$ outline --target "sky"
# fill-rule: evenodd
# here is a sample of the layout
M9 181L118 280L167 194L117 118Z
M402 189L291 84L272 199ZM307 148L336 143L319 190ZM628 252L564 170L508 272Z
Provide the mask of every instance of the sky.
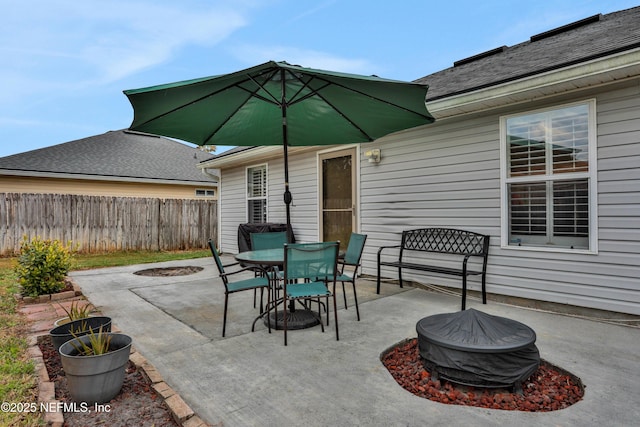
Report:
M0 158L128 127L133 119L133 110L123 90L234 72L272 60L314 68L410 81L450 67L455 61L505 45L510 46L527 41L534 35L600 13L604 14L640 5L639 0L554 0L518 1L510 0L452 1L402 0L395 1L347 0L171 0L0 0L2 15L0 32ZM228 147L218 147L218 154Z

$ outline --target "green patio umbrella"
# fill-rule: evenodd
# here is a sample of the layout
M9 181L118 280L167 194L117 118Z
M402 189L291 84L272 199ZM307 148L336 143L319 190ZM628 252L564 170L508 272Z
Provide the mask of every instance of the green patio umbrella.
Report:
M284 146L284 164L286 220L290 226L290 205L292 198L289 189L288 162L288 146L316 146L368 142L393 132L434 122L425 105L427 85L306 68L282 62L270 62L233 73L124 91L134 109L134 119L129 129L143 132L171 137L201 145L255 146L280 145Z

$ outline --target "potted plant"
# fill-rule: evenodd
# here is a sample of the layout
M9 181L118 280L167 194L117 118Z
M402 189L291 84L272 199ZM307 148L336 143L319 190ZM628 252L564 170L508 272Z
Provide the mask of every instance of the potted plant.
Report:
M54 326L59 326L63 324L68 323L72 321L86 318L92 316L91 312L96 308L90 303L81 305L78 301L73 301L68 310L61 304L59 304L64 311L67 315L67 316L59 319L54 322Z
M65 343L60 347L59 351L64 372L67 379L67 385L72 399L77 402L85 402L89 404L99 404L110 401L120 392L123 384L125 371L129 358L132 343L132 339L128 335L108 332L100 328L97 332L91 331L87 334L77 337Z
M57 326L50 330L49 334L55 349L58 350L61 345L73 338L85 335L92 331L97 331L101 328L106 332L111 331L111 318L106 316L92 316L90 317L82 318Z

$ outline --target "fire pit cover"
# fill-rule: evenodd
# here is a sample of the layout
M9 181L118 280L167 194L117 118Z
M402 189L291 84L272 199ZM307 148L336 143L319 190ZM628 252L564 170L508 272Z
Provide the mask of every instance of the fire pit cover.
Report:
M416 325L420 354L428 370L452 381L465 384L485 386L518 386L536 370L540 362L539 352L535 345L536 335L532 329L517 321L484 313L473 309L463 311L434 315L421 319Z

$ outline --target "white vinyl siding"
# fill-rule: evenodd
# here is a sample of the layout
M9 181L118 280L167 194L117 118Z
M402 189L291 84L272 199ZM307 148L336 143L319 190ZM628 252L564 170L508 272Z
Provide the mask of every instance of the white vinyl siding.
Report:
M316 153L310 152L297 155L290 155L289 161L290 190L294 199L291 205L291 220L296 240L300 242L318 241L317 168ZM220 236L220 246L222 251L229 253L238 253L237 237L238 225L247 221L241 220L248 217L247 202L246 167L236 167L221 170L221 178L219 186ZM281 156L267 160L267 217L269 222L280 223L286 223L286 213L283 199L284 187L284 164Z
M360 231L368 236L363 255L363 275L375 276L377 251L380 246L399 244L402 230L423 227L449 227L466 229L491 236L488 265L487 288L489 293L621 312L640 315L640 90L640 80L636 79L593 89L583 95L579 92L513 106L497 111L438 120L434 124L397 133L360 146L361 154L373 148L381 148L382 160L377 164L365 162L360 163L359 208ZM550 108L595 98L597 109L595 116L596 145L590 154L597 161L596 194L590 200L597 200L597 253L523 250L501 248L501 237L500 116L525 113L538 109ZM293 228L299 241L318 240L318 189L317 155L308 152L290 157L290 181L293 200L291 207ZM246 215L245 166L222 170L220 201L222 250L233 253L237 250L237 226ZM268 185L269 221L285 222L283 198L283 162L279 156L268 160ZM460 278L423 274L407 270L404 275L407 280L460 288ZM382 269L383 278L397 279L397 269ZM469 280L470 290L480 290L479 281L473 278Z
M491 235L488 265L487 288L489 293L609 310L639 315L640 310L640 94L637 80L589 91L588 96L565 96L484 114L470 115L438 121L431 125L396 134L362 146L364 151L374 146L382 150L383 160L378 164L361 163L361 231L369 236L363 257L363 274L375 276L377 251L380 246L399 244L402 230L423 227L448 227L465 229ZM500 117L510 114L524 114L537 109L550 108L592 98L596 100L595 129L597 139L591 159L597 158L596 194L598 253L518 250L501 248ZM408 280L460 288L460 279L405 270L402 275ZM397 268L382 269L383 278L397 279ZM480 290L480 282L472 278L469 282L470 290Z

